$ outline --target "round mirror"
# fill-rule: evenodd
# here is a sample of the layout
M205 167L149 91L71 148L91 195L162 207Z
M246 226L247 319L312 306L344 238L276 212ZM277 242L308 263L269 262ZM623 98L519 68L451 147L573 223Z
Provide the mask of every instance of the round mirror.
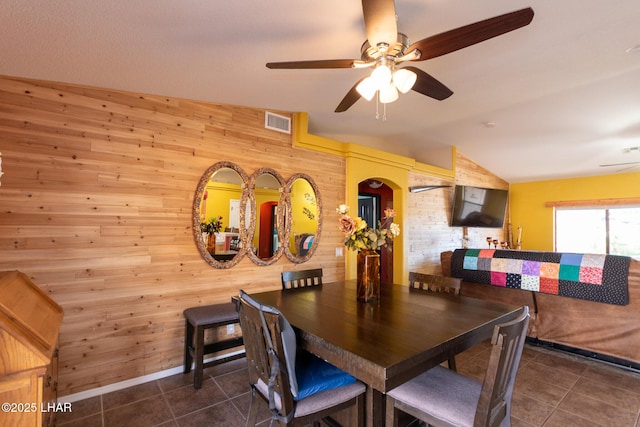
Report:
M321 213L322 209L320 195L316 184L308 175L299 173L292 176L287 183L286 190L286 215L282 215L285 219L285 235L287 239L284 248L285 254L289 260L295 263L303 263L310 259L318 246L321 231L322 219Z
M248 238L247 253L250 259L258 265L270 265L279 259L284 249L283 241L284 235L284 224L282 210L284 203L284 193L285 181L278 172L269 168L260 168L249 179L249 196L251 203L255 208L255 219L251 221L247 231Z
M251 209L247 212L249 196L247 194L247 174L232 162L218 162L207 169L199 181L194 200L193 211L193 227L195 242L204 260L213 267L220 268L230 268L238 263L246 251L246 214L252 215Z

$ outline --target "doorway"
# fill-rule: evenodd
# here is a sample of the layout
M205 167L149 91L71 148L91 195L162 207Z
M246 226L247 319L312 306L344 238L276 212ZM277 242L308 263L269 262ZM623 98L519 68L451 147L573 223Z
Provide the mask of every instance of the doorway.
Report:
M369 227L378 228L378 222L382 219L384 210L388 208L393 208L393 189L379 180L369 179L359 183L358 188L358 214L362 219L366 221ZM380 277L381 283L393 283L393 256L392 252L393 246L393 241L379 249L381 265Z
M262 259L269 259L274 255L278 247L278 237L276 221L277 215L276 213L278 202L266 202L260 205L259 236L258 253L258 257Z

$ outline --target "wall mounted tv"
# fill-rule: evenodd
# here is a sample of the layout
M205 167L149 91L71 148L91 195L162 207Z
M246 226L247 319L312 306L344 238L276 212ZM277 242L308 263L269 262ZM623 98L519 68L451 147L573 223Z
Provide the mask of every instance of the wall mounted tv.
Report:
M456 184L454 192L454 198L452 206L452 213L451 226L503 228L508 198L508 190L494 189L457 185Z

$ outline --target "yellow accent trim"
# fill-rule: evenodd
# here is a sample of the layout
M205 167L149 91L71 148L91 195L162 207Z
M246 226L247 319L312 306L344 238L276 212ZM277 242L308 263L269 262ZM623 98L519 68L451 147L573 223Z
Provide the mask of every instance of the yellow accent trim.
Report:
M448 169L419 162L414 159L404 156L394 154L354 143L344 143L308 133L308 113L304 112L294 113L293 122L293 147L302 148L345 157L365 160L383 164L411 171L411 170L429 175L435 177L450 180L455 180L456 158L456 148L452 146L452 168Z
M452 167L449 169L431 165L415 161L414 171L426 174L432 176L448 180L455 181L456 171L456 156L457 152L456 147L452 147L452 151L451 153L452 157L451 162Z
M408 170L412 170L416 164L415 160L402 156L376 149L353 143L345 143L345 157L355 159L357 159L398 168Z
M330 154L338 155L344 157L345 155L345 144L334 140L314 135L308 133L308 113L295 113L293 119L293 147L304 148Z

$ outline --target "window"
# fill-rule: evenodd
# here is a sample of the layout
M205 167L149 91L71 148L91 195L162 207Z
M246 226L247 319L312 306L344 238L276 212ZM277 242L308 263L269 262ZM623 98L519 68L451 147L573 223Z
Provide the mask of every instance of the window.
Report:
M621 206L619 207L591 207L569 208L555 208L555 243L556 251L561 252L596 253L629 256L640 260L640 206Z

